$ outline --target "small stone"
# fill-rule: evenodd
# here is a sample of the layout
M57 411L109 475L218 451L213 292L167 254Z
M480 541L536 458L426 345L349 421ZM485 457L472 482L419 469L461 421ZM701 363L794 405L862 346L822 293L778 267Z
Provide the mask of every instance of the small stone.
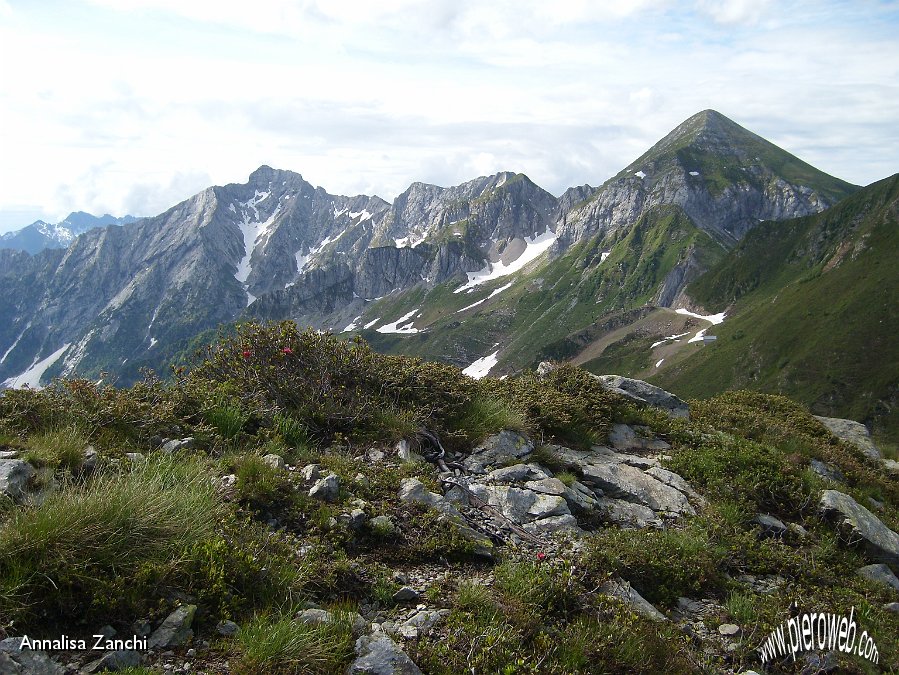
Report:
M284 470L286 465L284 459L280 455L274 454L269 454L262 457L262 462L273 469L278 470Z
M223 636L231 636L235 634L239 631L239 626L235 622L228 620L221 620L216 627L216 632Z
M720 635L727 636L735 636L740 634L741 630L739 626L735 624L723 624L718 627L718 631Z
M173 611L153 633L148 640L148 647L166 647L183 645L193 636L193 632L190 628L197 608L195 605L185 605Z
M362 487L368 487L370 483L367 477L359 471L354 477L354 483Z
M310 464L305 466L304 466L300 473L303 479L308 482L309 481L316 480L320 477L320 473L321 467L319 464Z
M141 453L132 452L125 454L125 458L129 461L133 463L141 463L146 461L146 456Z
M196 650L192 648L187 650L186 655L189 658L194 658L196 654Z
M392 597L393 601L399 603L417 601L420 596L418 592L408 586L404 586L394 593Z
M88 473L93 472L97 467L99 460L99 454L93 446L88 446L84 452L84 457L81 464L82 470Z
M339 478L333 473L330 474L318 480L309 492L309 496L328 502L333 502L337 500L339 493Z
M761 527L760 537L775 537L779 538L784 536L787 531L786 525L780 520L773 516L765 514L757 514L752 521Z
M372 462L379 462L383 460L385 456L384 452L379 449L370 449L367 453L368 460Z
M894 613L899 613L899 602L890 602L885 604L884 604L883 608L887 611Z

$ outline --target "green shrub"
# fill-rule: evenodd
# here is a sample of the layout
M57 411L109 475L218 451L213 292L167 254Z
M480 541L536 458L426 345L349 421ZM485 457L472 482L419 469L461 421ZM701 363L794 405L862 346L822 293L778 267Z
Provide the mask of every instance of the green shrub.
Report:
M726 500L736 497L754 505L757 510L791 517L814 509L814 489L803 464L790 461L784 454L775 448L725 434L713 434L694 444L680 447L665 466L682 476L707 495Z
M275 501L285 480L281 472L265 463L259 454L248 454L239 459L236 466L237 492L239 499L255 507L262 508L266 507Z
M489 435L507 429L521 432L526 430L526 421L521 414L513 410L506 401L501 398L478 392L464 408L459 417L455 420L455 424L464 434L467 440L473 444L479 442Z
M283 674L315 673L328 674L338 672L346 665L353 653L352 623L347 615L337 612L333 622L313 625L295 621L290 613L274 617L260 616L242 628L236 636L240 655L232 670L239 675L254 675L258 673Z
M597 533L590 538L588 546L587 563L593 574L610 572L625 578L649 601L670 605L680 596L688 596L722 588L724 581L722 575L728 559L728 551L711 539L706 531L696 523L682 530L644 530L634 531L611 529Z
M528 613L537 612L541 614L549 614L572 609L577 605L577 601L569 568L547 562L505 562L494 569L496 585L506 602L518 605L520 609Z

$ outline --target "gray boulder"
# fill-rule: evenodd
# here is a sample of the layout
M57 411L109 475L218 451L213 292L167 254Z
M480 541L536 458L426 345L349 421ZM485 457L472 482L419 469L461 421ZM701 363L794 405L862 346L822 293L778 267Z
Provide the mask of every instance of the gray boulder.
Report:
M346 670L346 675L422 675L421 671L405 652L390 638L382 633L369 636L363 636L358 639L355 646L357 657Z
M681 399L667 391L643 381L616 375L593 376L604 384L606 388L613 392L635 401L658 408L675 418L689 418L689 406Z
M606 497L600 497L597 501L596 509L603 521L617 526L624 529L642 529L648 527L662 528L663 524L661 520L653 510L645 506L618 499Z
M894 569L899 569L899 534L889 529L872 513L848 495L834 490L824 490L819 503L820 509L825 516L835 521L843 537L851 543L861 542L868 557L877 562L884 562Z
M0 674L5 675L64 675L66 671L64 667L52 660L49 655L41 651L21 650L22 637L11 637L0 641Z
M338 476L333 473L331 473L326 476L317 480L313 487L309 491L309 496L315 498L328 502L335 502L338 498L340 485Z
M15 459L5 459L0 461L0 495L5 495L14 501L20 501L25 496L28 483L35 471L31 465L23 460Z
M845 478L839 468L816 459L810 459L810 467L812 471L821 477L834 482L845 482Z
M899 591L899 578L892 572L888 566L882 563L878 563L865 566L858 569L857 574L862 577L880 584L893 588L894 590Z
M216 632L220 635L228 637L236 634L239 630L239 626L235 622L228 620L221 620L216 627Z
M262 462L273 469L277 470L281 470L285 469L286 464L284 459L280 455L274 454L269 454L262 457Z
M535 481L550 478L550 474L537 465L533 464L528 464L520 463L507 467L496 469L488 473L485 482L500 483L508 483L524 481Z
M617 597L632 607L635 612L654 621L664 622L668 620L666 616L662 613L638 593L631 585L628 581L616 577L603 584L598 589L600 593Z
M619 450L641 450L664 451L670 449L670 445L666 442L660 439L643 437L637 434L633 428L625 424L613 424L609 436L609 443L615 448Z
M855 446L871 459L877 460L881 458L881 453L871 439L870 434L866 426L858 422L846 419L815 416L833 435Z
M164 648L185 645L193 636L191 625L197 608L196 605L185 605L173 611L153 633L148 640L148 647Z
M513 431L506 430L489 437L468 456L462 463L470 472L483 473L487 467L504 463L510 460L522 459L531 453L534 448L533 443L525 437Z
M583 469L583 478L600 488L606 495L646 506L656 511L667 512L674 515L695 515L695 510L682 492L658 480L640 469L624 464L610 464L588 464Z

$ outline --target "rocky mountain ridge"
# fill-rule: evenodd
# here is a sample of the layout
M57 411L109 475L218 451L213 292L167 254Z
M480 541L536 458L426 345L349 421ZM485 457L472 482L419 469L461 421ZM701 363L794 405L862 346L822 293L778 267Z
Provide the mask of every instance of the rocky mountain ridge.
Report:
M211 187L162 214L119 228L93 230L77 238L65 252L45 251L33 257L4 251L0 312L0 381L6 386L36 385L55 375L78 373L98 378L105 371L131 382L143 365L163 370L198 334L242 318L293 319L301 324L334 331L374 329L386 335L438 334L444 327L424 319L429 307L434 318L457 312L476 292L489 287L493 299L527 268L572 264L571 252L595 276L612 246L632 235L637 224L661 208L677 208L683 247L661 270L655 257L642 255L642 239L627 244L639 259L638 272L646 280L619 298L616 305L638 302L673 303L691 278L708 263L702 250L731 243L762 218L800 215L825 208L853 187L808 167L805 173L783 170L801 162L710 110L687 120L639 161L600 188L573 188L557 199L520 174L502 173L447 188L415 183L390 204L376 196L333 196L292 172L260 167L245 184ZM412 306L413 298L435 293L461 302L451 309L432 302ZM628 256L609 260L622 274L634 276ZM467 347L457 355L430 354L439 358L472 361ZM667 256L664 241L651 256ZM583 247L594 248L595 253L583 258ZM647 278L641 264L654 270Z
M93 228L126 225L138 219L129 215L117 217L106 214L100 217L81 211L71 213L63 221L53 224L39 220L23 228L0 235L0 248L10 248L35 254L45 249L67 248L77 236Z

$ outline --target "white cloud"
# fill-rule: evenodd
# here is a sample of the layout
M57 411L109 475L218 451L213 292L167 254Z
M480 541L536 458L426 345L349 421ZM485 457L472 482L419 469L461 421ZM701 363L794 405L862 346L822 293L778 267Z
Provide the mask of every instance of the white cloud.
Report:
M96 0L72 2L64 14L34 3L12 9L0 0L0 62L16 66L0 69L0 137L5 161L0 164L0 213L33 205L60 217L75 209L153 215L208 184L241 181L260 163L292 169L334 193L376 193L389 200L415 179L447 185L501 170L521 171L555 194L574 184L598 184L628 164L679 122L700 109L715 108L825 170L855 182L869 182L894 172L899 149L899 92L894 64L899 63L895 13L868 5L700 1L685 11L679 3L658 1L622 2L500 0L487 4L470 0L361 2L261 0L252 3L204 0Z

